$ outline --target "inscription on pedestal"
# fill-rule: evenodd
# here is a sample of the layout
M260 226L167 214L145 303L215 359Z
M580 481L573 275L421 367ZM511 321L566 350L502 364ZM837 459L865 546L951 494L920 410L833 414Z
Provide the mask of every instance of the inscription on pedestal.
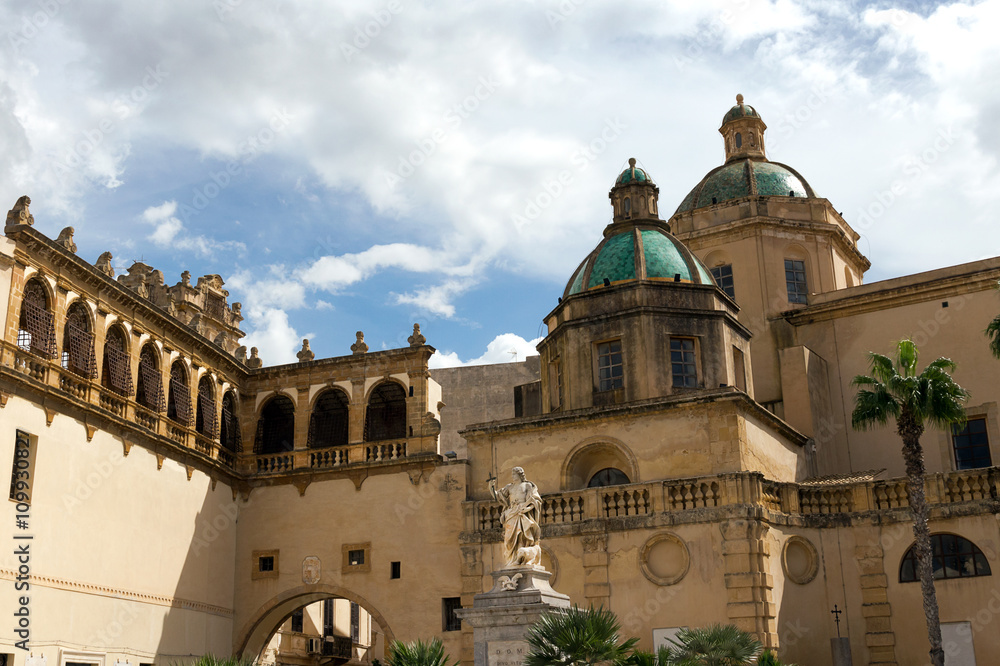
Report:
M488 657L488 666L522 666L526 658L529 651L529 645L524 641L489 641L487 645Z

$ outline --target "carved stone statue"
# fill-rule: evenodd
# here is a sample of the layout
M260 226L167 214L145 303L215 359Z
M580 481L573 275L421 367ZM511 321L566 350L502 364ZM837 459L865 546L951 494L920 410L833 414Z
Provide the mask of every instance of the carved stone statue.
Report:
M262 367L262 360L258 355L258 350L256 347L252 347L250 356L246 362L247 367L254 369Z
M503 512L505 568L525 566L541 566L540 528L541 510L541 499L536 485L526 479L524 471L521 467L514 467L512 471L512 482L498 490L496 486L496 479L491 479L489 486L492 495L504 508Z
M77 247L73 240L74 230L75 229L71 226L62 229L55 242L71 252L76 253Z
M97 269L109 277L114 279L115 273L114 269L112 266L111 261L113 257L112 253L109 250L100 255L95 265Z
M411 347L418 347L424 345L426 342L426 338L421 333L419 324L415 323L413 327L413 334L409 336L408 341Z
M315 356L315 353L311 351L308 339L302 339L302 348L296 355L300 363L301 362L308 362L314 360Z
M368 351L369 347L364 340L364 333L361 331L357 331L356 336L356 343L352 344L351 349L354 354L363 354Z
M16 202L13 208L7 213L6 226L19 225L33 225L34 221L33 217L30 213L29 208L31 201L28 196L21 196Z

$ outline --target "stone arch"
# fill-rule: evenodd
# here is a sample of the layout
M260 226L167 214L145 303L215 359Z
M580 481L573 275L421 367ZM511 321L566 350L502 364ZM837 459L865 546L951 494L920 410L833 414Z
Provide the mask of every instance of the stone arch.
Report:
M220 436L219 440L222 447L234 453L242 453L242 440L238 412L239 408L238 395L232 388L228 388L223 393L221 408L220 431Z
M104 387L124 396L131 396L133 392L129 335L126 329L119 324L115 323L108 327L105 334L101 375L101 382Z
M307 444L308 448L322 448L349 444L350 397L341 387L329 387L317 393L311 407Z
M206 372L202 374L198 382L195 427L196 431L209 438L214 438L216 434L216 391L214 385L214 379L211 374Z
M171 362L167 406L167 417L185 426L190 425L191 418L190 414L191 408L189 376L187 365L182 357Z
M582 441L569 453L564 462L561 474L561 489L565 491L585 488L593 475L607 468L617 469L624 473L632 483L640 481L636 457L625 443L612 437L595 437Z
M271 634L298 608L328 598L342 598L356 603L364 609L380 627L384 634L385 646L390 645L395 639L394 633L380 611L364 597L340 586L327 584L315 584L296 587L277 595L264 603L244 625L237 635L233 651L234 655L255 658L259 656Z
M35 355L45 358L55 358L57 353L55 335L54 315L56 300L50 284L39 275L25 281L19 311L17 342L18 347Z
M152 340L148 340L140 347L136 388L136 401L145 407L158 413L165 411L166 403L163 392L163 379L161 369L162 360L159 348Z
M401 383L390 378L374 385L369 392L365 404L364 441L380 441L394 439L401 439L407 437L407 390Z
M61 364L63 368L89 379L96 377L96 371L95 338L94 334L95 326L91 311L84 300L76 297L68 306L63 327Z
M271 454L289 452L295 449L295 405L287 395L279 392L268 399L261 408L257 422L254 444L254 454Z

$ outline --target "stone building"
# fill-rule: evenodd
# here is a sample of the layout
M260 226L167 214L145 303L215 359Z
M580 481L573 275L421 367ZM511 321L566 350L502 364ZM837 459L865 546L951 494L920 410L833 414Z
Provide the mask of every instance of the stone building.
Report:
M659 187L633 159L609 190L614 216L549 313L538 359L497 367L429 371L432 348L416 326L406 348L370 352L360 331L344 356L317 360L305 341L297 363L268 367L239 345L241 314L217 274L166 286L162 273L140 263L116 279L107 252L93 266L77 256L70 229L53 241L35 229L26 196L9 213L0 248L0 311L6 316L0 350L0 460L12 461L11 499L4 519L30 551L27 564L12 549L0 561L4 607L22 613L0 636L0 648L12 666L169 663L205 653L246 655L286 664L366 663L382 656L389 641L440 636L451 654L471 663L472 633L454 614L490 585L490 572L501 563L499 509L488 493L487 480L523 466L543 496L543 563L554 573L553 586L577 603L609 606L648 650L684 626L730 621L752 632L789 662L831 664L829 638L844 634L857 664L922 664L927 650L898 439L892 428L862 433L851 431L852 377L865 371L867 351L890 352L894 341L911 335L927 360L945 354L959 362L956 379L972 392L963 429L924 434L941 618L954 663L995 663L1000 657L1000 589L993 576L1000 547L998 369L981 332L999 309L999 258L864 285L868 263L848 222L793 168L767 160L762 117L740 98L721 124L725 162L700 180L667 220L660 216Z

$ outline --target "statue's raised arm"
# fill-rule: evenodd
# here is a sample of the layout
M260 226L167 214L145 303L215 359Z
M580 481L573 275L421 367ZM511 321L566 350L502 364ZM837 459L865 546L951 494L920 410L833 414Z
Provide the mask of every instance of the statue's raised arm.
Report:
M498 491L495 487L495 481L491 481L490 487L495 499L503 505L503 510L505 568L524 566L540 566L540 534L541 498L534 483L527 480L523 468L515 467L512 471L512 482Z

